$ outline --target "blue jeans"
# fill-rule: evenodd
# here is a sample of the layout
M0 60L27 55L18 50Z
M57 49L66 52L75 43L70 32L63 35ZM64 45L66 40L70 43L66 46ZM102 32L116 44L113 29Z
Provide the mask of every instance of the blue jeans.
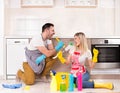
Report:
M90 75L88 71L85 71L87 72L83 74L82 79L82 84L83 88L94 88L94 82L93 81L89 81L90 77Z
M93 81L89 81L90 77L90 75L88 71L85 71L87 72L83 74L82 79L82 84L83 88L94 88L94 82ZM77 84L77 82L76 78L74 78L75 81L73 82Z

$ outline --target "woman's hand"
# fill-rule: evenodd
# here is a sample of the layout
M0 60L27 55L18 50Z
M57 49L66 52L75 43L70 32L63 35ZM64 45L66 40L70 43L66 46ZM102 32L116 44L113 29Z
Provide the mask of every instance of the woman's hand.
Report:
M71 55L68 55L67 59L65 63L66 65L67 63L67 65L71 63Z
M90 69L91 70L94 68L96 63L91 60L93 59L89 60L88 61Z

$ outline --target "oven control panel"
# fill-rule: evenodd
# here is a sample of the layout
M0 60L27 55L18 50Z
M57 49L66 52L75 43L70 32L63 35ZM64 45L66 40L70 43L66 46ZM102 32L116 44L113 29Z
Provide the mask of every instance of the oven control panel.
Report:
M120 44L120 39L107 39L101 38L103 39L99 38L94 38L91 40L91 44Z

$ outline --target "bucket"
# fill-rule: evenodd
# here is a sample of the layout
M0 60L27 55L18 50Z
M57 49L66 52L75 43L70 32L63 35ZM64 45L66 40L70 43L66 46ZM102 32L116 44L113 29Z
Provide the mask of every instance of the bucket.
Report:
M64 75L66 78L65 77L64 81L66 85L66 91L68 89L69 81L69 73L65 72L57 72L56 74L57 86L57 90L60 90L60 85L62 81L62 76Z

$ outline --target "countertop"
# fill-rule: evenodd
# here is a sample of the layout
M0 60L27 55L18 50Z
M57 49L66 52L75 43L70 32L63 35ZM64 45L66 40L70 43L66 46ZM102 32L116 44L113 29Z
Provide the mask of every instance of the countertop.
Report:
M34 36L30 35L9 35L5 36L5 38L32 38ZM95 38L97 39L98 38L114 38L112 39L116 38L120 38L120 36L106 36L98 37L100 36L96 36L94 37L86 37L88 38L92 38L90 39ZM57 37L60 38L74 38L70 36L62 37L54 36L53 38Z

